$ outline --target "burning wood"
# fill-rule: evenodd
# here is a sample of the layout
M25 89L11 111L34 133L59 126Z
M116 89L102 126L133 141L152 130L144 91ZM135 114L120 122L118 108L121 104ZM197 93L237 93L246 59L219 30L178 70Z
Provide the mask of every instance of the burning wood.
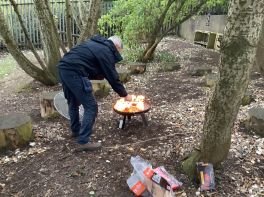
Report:
M145 97L141 95L135 96L137 95L132 95L132 99L131 101L127 101L123 98L120 99L116 101L116 103L114 105L114 109L118 110L116 111L132 113L136 112L140 112L145 110Z

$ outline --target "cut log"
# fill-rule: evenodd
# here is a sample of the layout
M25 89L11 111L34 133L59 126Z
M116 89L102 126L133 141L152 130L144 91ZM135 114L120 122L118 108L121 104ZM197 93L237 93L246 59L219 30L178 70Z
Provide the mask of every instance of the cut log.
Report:
M134 62L136 63L130 63L129 65L129 69L131 74L141 74L145 72L146 70L146 64L144 63L138 62Z
M91 80L92 85L94 94L97 98L103 98L109 95L110 91L110 87L109 83L105 80Z
M250 117L246 124L246 128L250 131L252 131L258 135L262 137L264 137L264 107L258 106L259 107L254 107L250 109L249 110L249 115Z
M127 70L117 69L118 75L119 73L119 78L122 83L125 83L131 80L131 75Z
M28 144L29 141L33 139L32 125L30 117L24 114L13 113L11 114L0 115L0 151L7 149L13 150L19 147L21 147L27 144Z
M54 106L53 100L56 94L60 92L59 91L55 91L53 92L43 92L41 96L40 97L40 101L41 117L43 118L47 118L57 116L58 114Z

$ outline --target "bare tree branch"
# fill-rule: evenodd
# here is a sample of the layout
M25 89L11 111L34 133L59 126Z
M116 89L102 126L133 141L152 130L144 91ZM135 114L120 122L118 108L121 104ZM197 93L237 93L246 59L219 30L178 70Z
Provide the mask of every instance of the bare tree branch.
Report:
M79 18L78 23L80 28L79 29L81 29L81 27L87 22L85 22L88 17L88 12L85 12L84 8L86 7L83 1L84 0L79 0L78 2ZM91 3L90 1L89 4L89 8L91 4Z
M90 5L88 18L87 19L83 25L81 32L81 34L78 40L78 43L80 43L82 42L89 37L94 34L96 30L95 28L97 24L98 18L99 20L101 5L101 0L90 0Z
M60 38L58 31L58 27L57 29L53 16L52 12L49 5L49 0L44 0L45 4L50 16L51 23L53 24L54 32L55 34L56 32L56 36L59 42L61 48L64 53L64 54L68 52L67 51L61 39Z
M37 52L33 44L30 39L30 37L28 33L22 18L20 12L19 14L18 6L14 0L9 0L13 7L15 12L17 15L19 22L24 33L27 41L28 41L29 47L37 60L39 63L42 69L45 70L47 69L45 64L40 57Z

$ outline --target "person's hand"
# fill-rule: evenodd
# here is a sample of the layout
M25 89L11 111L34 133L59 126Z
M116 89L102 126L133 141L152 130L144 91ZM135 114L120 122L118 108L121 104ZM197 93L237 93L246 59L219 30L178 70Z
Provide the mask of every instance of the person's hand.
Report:
M132 97L129 93L125 98L126 101L132 101Z

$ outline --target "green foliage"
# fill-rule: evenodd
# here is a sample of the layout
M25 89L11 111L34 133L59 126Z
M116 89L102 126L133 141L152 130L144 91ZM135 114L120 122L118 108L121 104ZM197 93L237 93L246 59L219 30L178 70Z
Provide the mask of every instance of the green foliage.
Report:
M196 7L201 0L186 0L182 5L180 0L174 0L172 4L166 13L164 22L159 29L155 29L157 22L161 17L162 13L164 12L169 0L147 0L149 1L141 0L118 0L114 2L113 9L107 14L101 17L98 24L99 30L101 34L106 34L106 30L110 28L114 30L113 34L121 35L121 36L128 48L136 48L142 45L142 41L146 41L149 42L151 38L155 35L155 31L158 31L158 36L162 31L162 27L168 26L168 24L173 25L178 24L185 16L190 14L190 10ZM210 6L214 6L221 2L225 2L228 0L207 0L207 4L203 8Z
M213 13L217 13L217 11L223 12L227 12L230 0L217 0L213 1L209 1L206 6L206 10Z
M16 66L16 62L10 55L2 59L0 59L0 78L11 73L13 70L14 72L14 70Z
M99 22L100 32L104 34L104 28L106 24L111 28L120 27L116 29L116 34L121 34L127 45L131 46L138 45L143 38L151 32L155 24L155 22L162 10L162 5L159 3L164 1L152 0L148 1L140 0L119 0L114 2L114 6L112 10L106 15L101 18Z

